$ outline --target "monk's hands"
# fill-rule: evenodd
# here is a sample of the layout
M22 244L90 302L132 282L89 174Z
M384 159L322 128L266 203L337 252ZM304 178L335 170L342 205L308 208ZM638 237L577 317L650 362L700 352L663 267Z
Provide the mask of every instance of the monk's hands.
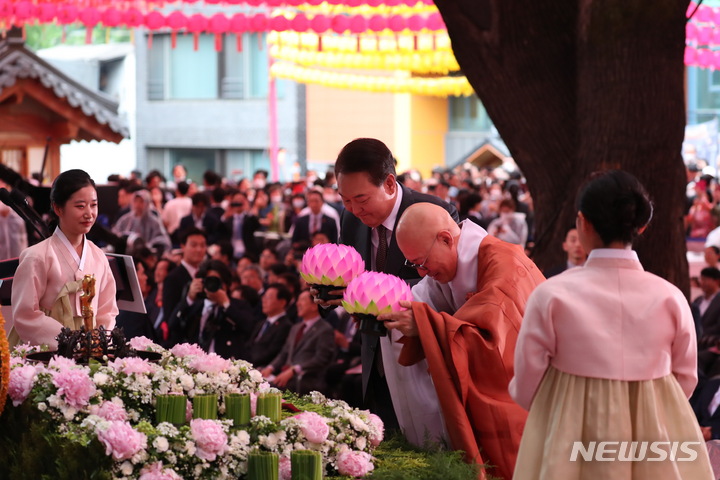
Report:
M330 300L325 301L319 298L319 291L314 288L310 288L309 292L312 297L314 302L324 308L334 307L341 306L342 299ZM339 289L330 291L329 294L334 295L338 295L342 296L344 292L344 288Z
M404 335L410 337L419 336L419 332L417 326L411 306L411 301L399 301L400 306L407 308L407 310L379 315L378 318L379 321L384 321L385 327L390 330L395 329L399 330Z

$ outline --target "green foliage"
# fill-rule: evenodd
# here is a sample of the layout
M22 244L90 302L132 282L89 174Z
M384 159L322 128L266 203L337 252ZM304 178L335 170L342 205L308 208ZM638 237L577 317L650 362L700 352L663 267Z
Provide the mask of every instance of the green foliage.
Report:
M26 45L33 50L38 50L57 46L63 44L63 29L65 29L65 39L64 43L68 45L82 45L86 44L86 27L77 25L64 27L59 25L51 24L44 24L35 26L25 25ZM131 42L131 34L130 30L121 28L112 28L94 27L92 34L92 44L108 43Z
M20 407L6 409L0 419L3 427L0 432L0 480L111 480L112 458L106 455L98 440L80 439L76 441L68 441L50 427L46 417L27 403Z

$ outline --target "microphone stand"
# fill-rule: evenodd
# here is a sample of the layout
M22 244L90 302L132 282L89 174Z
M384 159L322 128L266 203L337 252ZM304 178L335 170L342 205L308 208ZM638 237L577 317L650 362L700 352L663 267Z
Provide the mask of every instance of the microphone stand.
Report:
M41 239L45 239L49 237L49 232L47 226L42 220L35 210L28 204L26 199L20 191L14 190L11 194L6 188L0 188L0 200L15 211L26 223L30 224Z

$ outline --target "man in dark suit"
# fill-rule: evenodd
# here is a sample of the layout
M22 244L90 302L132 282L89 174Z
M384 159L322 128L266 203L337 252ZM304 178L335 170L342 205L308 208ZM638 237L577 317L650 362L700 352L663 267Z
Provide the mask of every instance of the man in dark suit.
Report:
M254 234L260 229L260 225L258 217L253 215L249 212L249 203L247 197L243 192L234 192L231 198L231 202L225 217L220 226L220 238L229 239L233 247L235 259L240 259L243 255L248 254L258 258L260 251Z
M176 323L179 329L184 332L184 342L196 343L207 352L216 353L225 358L238 358L243 348L259 321L249 303L243 300L232 298L227 294L232 280L231 272L225 264L217 260L208 260L200 268L196 276L191 282L186 297L182 299L171 322Z
M297 300L298 314L302 320L293 326L281 351L270 364L261 370L263 376L270 379L272 384L278 388L286 388L299 394L304 395L314 390L323 391L325 384L325 377L327 370L335 355L334 330L319 314L318 305L314 303L309 291L303 291Z
M193 227L201 228L206 233L208 244L213 244L217 242L218 238L218 227L221 220L209 211L209 200L205 193L198 192L192 196L192 201L191 214L186 216L181 219L178 231L182 237L182 233Z
M269 285L262 297L262 311L266 318L257 324L243 350L241 358L257 366L266 366L278 355L286 341L292 324L286 313L287 308L292 298L291 292L283 284L276 283Z
M700 271L699 283L703 294L694 300L691 304L691 309L695 323L696 333L698 340L698 366L709 378L720 373L720 365L718 351L720 344L720 271L714 267L706 267Z
M183 332L172 330L170 320L176 308L187 291L187 287L195 276L207 253L207 244L205 234L202 230L193 227L182 234L181 241L182 259L180 265L173 269L163 282L162 306L163 312L163 320L169 330L169 337L163 346L171 347L180 341Z
M422 201L439 205L448 211L454 220L459 220L455 207L434 196L423 194L402 186L396 181L395 160L385 144L376 139L360 138L349 143L339 153L335 166L339 194L346 209L341 216L340 243L353 246L363 258L367 269L396 275L412 285L421 279L417 270L405 265L405 259L396 242L395 231L397 221L408 206ZM387 428L395 430L398 426L383 366L379 336L362 334L362 363L363 397L366 406L383 419Z
M312 235L319 231L325 234L332 243L336 243L338 236L337 227L335 221L330 217L323 214L321 210L324 202L322 193L311 189L306 196L307 203L310 209L310 214L296 218L292 238L292 244L303 241L310 243Z
M712 378L706 382L702 388L694 394L690 401L702 431L705 440L720 439L720 399L720 378Z

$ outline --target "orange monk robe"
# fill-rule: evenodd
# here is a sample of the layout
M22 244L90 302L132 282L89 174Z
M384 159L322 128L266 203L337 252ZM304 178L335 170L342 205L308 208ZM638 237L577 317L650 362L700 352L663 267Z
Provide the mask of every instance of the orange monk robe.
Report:
M531 292L544 278L533 262L528 259L518 246L509 244L488 236L482 240L478 252L478 289L454 315L436 312L425 303L413 302L412 307L420 337L405 337L400 340L404 343L398 362L409 366L427 357L430 372L438 396L453 449L464 451L466 461L495 465L488 473L511 480L527 412L513 401L508 392L508 385L514 374L513 365L516 342L527 299Z

